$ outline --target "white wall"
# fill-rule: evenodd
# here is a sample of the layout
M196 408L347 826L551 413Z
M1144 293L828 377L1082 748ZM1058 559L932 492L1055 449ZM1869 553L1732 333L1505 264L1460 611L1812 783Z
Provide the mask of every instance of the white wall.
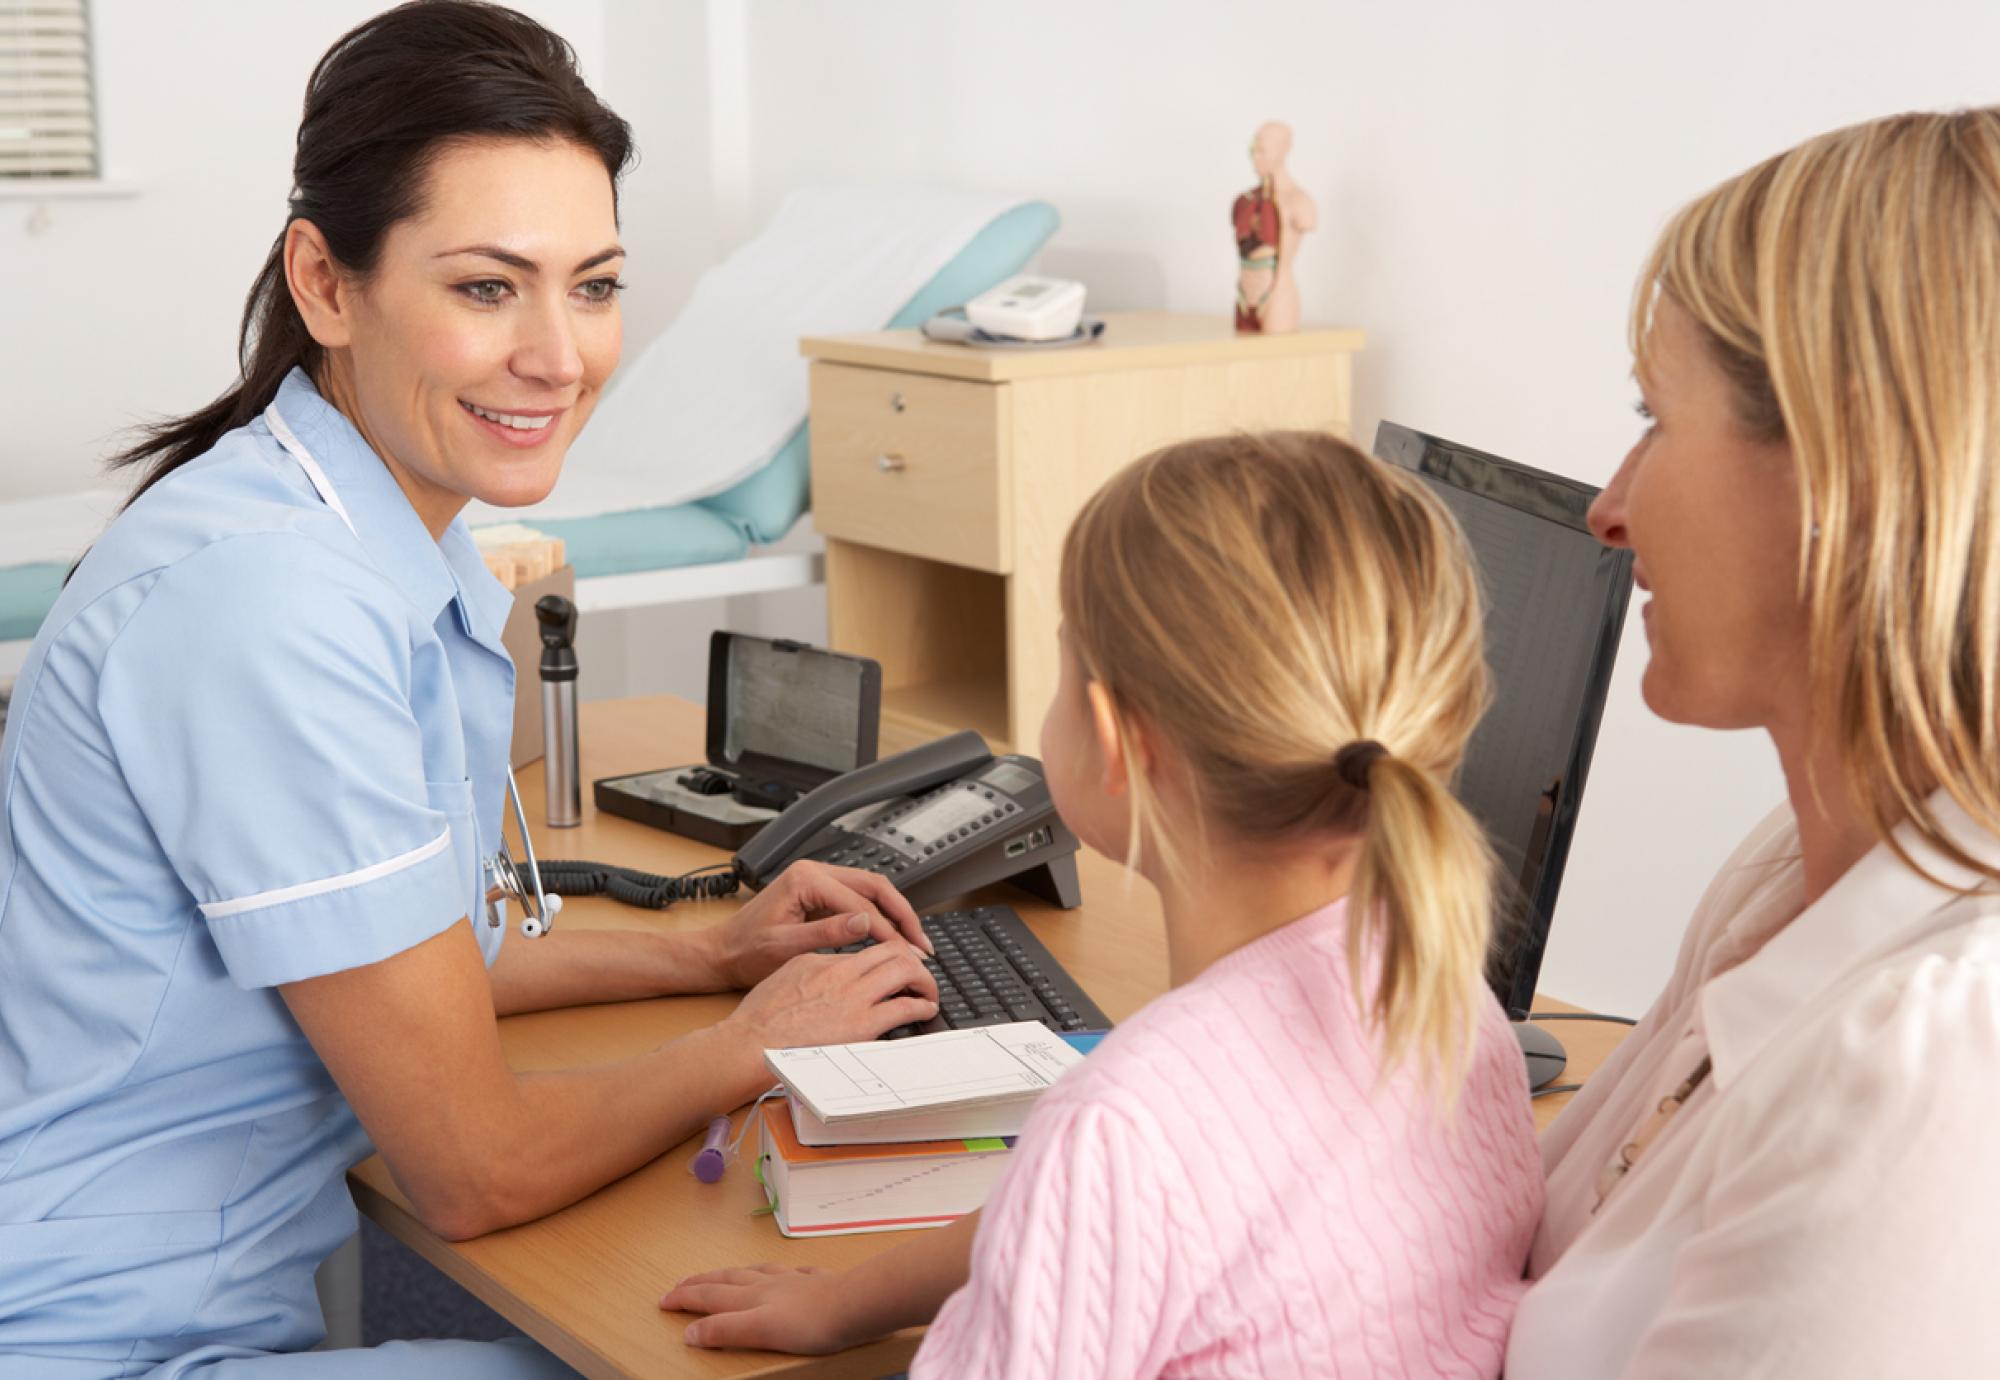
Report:
M1294 171L1322 207L1322 228L1300 257L1307 322L1365 327L1371 342L1357 372L1357 439L1384 416L1600 484L1636 435L1623 332L1631 281L1653 236L1674 207L1723 177L1818 130L1897 109L1991 102L2000 8L1981 3L1657 4L1320 3L1284 0L1249 7L1196 0L1017 0L1005 6L920 0L765 0L747 10L752 216L768 214L785 192L813 183L943 181L1028 190L1057 203L1066 221L1042 267L1089 282L1095 306L1228 311L1234 279L1227 205L1250 181L1246 145L1260 121L1282 117L1297 128ZM1686 916L1729 847L1783 792L1764 740L1668 727L1645 712L1635 688L1645 652L1636 617L1622 653L1544 971L1544 989L1604 1009L1637 1013L1665 981Z

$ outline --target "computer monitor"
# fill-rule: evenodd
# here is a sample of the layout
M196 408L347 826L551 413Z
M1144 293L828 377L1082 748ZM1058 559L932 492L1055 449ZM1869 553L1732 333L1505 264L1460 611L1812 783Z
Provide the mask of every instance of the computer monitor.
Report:
M1473 735L1457 785L1457 795L1487 830L1503 873L1502 906L1488 981L1510 1016L1519 1022L1529 1012L1597 734L1631 589L1631 553L1604 547L1587 529L1586 512L1598 489L1392 423L1383 422L1374 443L1377 456L1418 474L1455 514L1467 536L1485 593L1487 655L1494 681L1494 702Z

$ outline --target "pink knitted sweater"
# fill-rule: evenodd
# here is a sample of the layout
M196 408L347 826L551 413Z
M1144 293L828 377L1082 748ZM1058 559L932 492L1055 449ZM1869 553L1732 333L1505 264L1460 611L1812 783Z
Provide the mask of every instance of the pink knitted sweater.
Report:
M1542 1205L1542 1178L1521 1055L1497 1003L1483 1001L1470 1076L1448 1125L1407 1065L1379 1082L1375 1045L1355 1008L1345 954L1345 903L1335 903L1238 949L1134 1016L1046 1095L1032 1116L978 1228L969 1282L945 1304L912 1366L912 1377L1489 1377L1498 1376L1528 1248Z

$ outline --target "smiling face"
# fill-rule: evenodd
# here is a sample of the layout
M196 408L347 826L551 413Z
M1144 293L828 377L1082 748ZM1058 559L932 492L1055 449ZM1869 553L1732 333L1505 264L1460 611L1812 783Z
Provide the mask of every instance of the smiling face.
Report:
M1770 727L1804 712L1807 701L1807 618L1797 592L1800 498L1788 442L1752 440L1740 419L1732 386L1689 313L1666 295L1655 310L1639 384L1650 425L1589 511L1592 530L1606 544L1633 550L1636 584L1650 599L1642 610L1651 656L1642 684L1647 705L1669 721L1719 728Z
M327 348L325 391L370 442L435 535L473 498L503 507L530 504L545 497L618 361L622 343L617 274L622 265L611 178L595 153L570 143L486 140L449 146L437 155L426 177L422 214L395 224L386 234L376 268L362 281L341 286L337 321L313 320L314 333Z

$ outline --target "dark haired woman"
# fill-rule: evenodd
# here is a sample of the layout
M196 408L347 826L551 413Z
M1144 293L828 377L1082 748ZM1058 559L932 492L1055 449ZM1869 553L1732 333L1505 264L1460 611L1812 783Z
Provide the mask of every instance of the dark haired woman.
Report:
M486 573L457 514L470 499L524 505L547 493L620 354L615 182L630 153L628 129L585 88L563 41L509 9L436 0L394 9L340 39L310 77L289 217L246 305L242 380L203 412L159 427L125 459L144 474L133 502L79 566L39 635L16 690L0 774L0 1372L61 1377L260 1373L537 1374L554 1363L536 1352L456 1344L292 1358L321 1338L311 1272L356 1225L343 1174L374 1146L432 1229L465 1237L546 1214L644 1163L759 1087L762 1046L867 1037L932 1012L930 979L902 941L836 960L810 952L867 930L920 934L907 903L868 874L798 868L722 926L692 935L569 933L507 944L483 914L480 861L498 846L514 672L498 639L509 598ZM642 1058L594 1069L517 1077L502 1059L495 1012L757 984L730 1019Z

